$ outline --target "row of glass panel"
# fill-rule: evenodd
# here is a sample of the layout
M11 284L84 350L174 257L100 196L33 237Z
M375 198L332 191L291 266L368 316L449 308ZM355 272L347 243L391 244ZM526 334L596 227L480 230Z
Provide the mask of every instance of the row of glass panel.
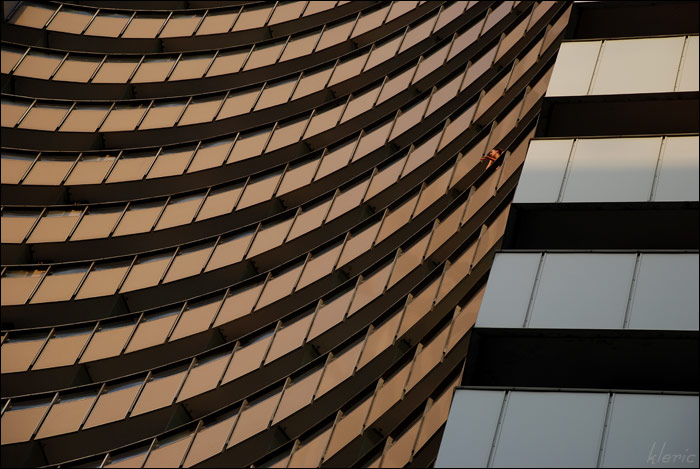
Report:
M655 253L498 253L491 271L489 285L478 322L478 327L612 329L698 330L698 258L698 254L684 253L667 254Z
M3 210L2 242L21 242L28 238L29 243L64 241L69 235L71 240L92 239L150 231L155 226L156 230L189 223L229 213L235 208L241 209L286 193L327 175L366 155L403 130L407 129L456 95L459 85L464 86L469 74L469 66L466 73L456 77L431 96L397 116L395 123L386 123L354 140L333 149L316 159L288 167L283 171L248 180L245 184L236 184L185 197L172 198L163 210L164 202L130 204L126 211L121 206L102 209L98 207L81 210L48 210L37 224L37 212ZM483 113L483 102L502 95L508 74L478 103L457 116L444 129L411 151L408 157L373 175L365 201L391 184L415 169L467 129L472 120ZM486 146L493 146L516 125L519 118L527 113L540 98L549 75L545 74L527 93L524 100L494 124ZM64 162L64 174L72 168L69 182L88 172L87 167L101 165L100 173L113 175L118 172L119 164L137 163L131 158L114 161L92 161ZM174 154L142 157L141 168L150 163L151 169L164 166L178 156L182 162L192 160L193 149L188 153ZM470 170L485 147L478 145L457 166L457 172L460 177ZM40 159L30 164L29 174L56 174L55 161L44 161ZM243 137L229 143L226 155L234 152L237 145L250 139ZM11 168L8 158L3 174L9 173ZM264 135L262 140L269 141L269 135ZM379 94L377 89L367 94ZM346 112L355 109L348 105ZM200 147L196 153L207 150Z
M42 212L26 210L3 210L2 242L23 242L26 238L29 243L65 241L69 236L71 240L93 239L124 235L168 228L230 213L282 195L328 175L367 155L412 126L433 110L429 104L448 102L457 89L452 86L452 92L447 96L435 94L436 99L426 98L398 116L394 122L387 122L351 141L331 149L318 158L296 165L288 165L284 170L249 179L244 183L237 183L197 194L177 197L166 200L105 208L97 207L67 210L53 209ZM405 168L398 162L391 166L393 171L381 171L369 180L371 185L365 201L415 169L467 129L474 115L474 105L426 142L410 150L408 156L401 161L408 162ZM112 166L111 175L116 171L114 158L113 161L63 161L64 172L72 171L66 180L71 181L90 171L89 166L101 166L102 179ZM496 126L490 142L494 143L506 132L514 127L521 112L528 111L517 105L511 113ZM30 164L29 174L55 174L55 161L36 160ZM245 136L228 143L228 150L222 150L220 144L216 149L225 155L247 147L245 142L249 140ZM194 150L176 155L157 155L161 167L173 158L192 159ZM210 155L212 147L200 147L193 158L202 153ZM461 80L461 74L449 83L446 88ZM269 135L260 134L263 138L259 141L270 140ZM127 164L130 159L116 160ZM6 169L11 169L8 158ZM529 95L537 92L534 87Z
M94 132L133 131L204 123L224 119L275 106L300 98L358 75L395 56L429 35L437 20L437 13L414 29L408 28L378 47L358 55L337 60L334 66L330 65L307 76L303 74L284 80L265 84L260 88L211 96L178 100L157 100L138 103L120 104L116 103L92 104L78 102L61 104L9 98L2 101L2 126L51 131ZM434 59L421 66L416 80L439 67L445 60L449 46L445 46L439 51L438 62ZM172 69L172 64L162 58L152 62L142 61L139 71L152 65L160 68L161 80L165 79ZM134 62L125 76L139 77L139 72L133 75ZM236 53L241 62L247 57L246 51ZM224 71L215 64L208 70ZM120 75L112 71L106 74L113 78ZM221 56L220 60L227 61L228 57ZM367 102L367 109L371 108L372 102ZM255 58L255 52L246 63Z
M9 373L89 362L132 352L183 338L235 320L305 287L342 267L385 239L410 220L418 195L393 211L389 212L379 221L348 237L345 241L308 255L306 261L269 276L263 281L246 285L162 311L88 325L61 331L35 331L5 338L2 348L2 373ZM496 176L492 175L485 183L473 191L469 199L436 223L432 230L417 241L397 252L396 260L359 279L355 287L329 301L319 302L308 335L309 340L323 333L366 305L416 268L450 238L480 208L473 204L483 204L493 196ZM480 260L502 233L507 214L501 214L482 235L481 240L473 244L446 268L442 285L437 279L418 296L407 310L403 328L411 327L420 317L415 310L431 303L435 295L440 300L468 273L471 266ZM108 280L103 277L84 282L88 284ZM302 339L307 334L297 331L295 337ZM312 315L307 316L306 327L312 320ZM66 284L53 286L70 289Z
M514 203L527 203L624 202L643 202L698 201L699 183L700 139L696 136L557 139L553 140L539 139L531 142L515 196Z
M654 467L657 463L680 467L690 467L697 462L698 446L698 395L590 392L456 389L446 428L440 446L435 467L484 467L492 461L493 467L516 467L526 465L533 467Z
M259 225L256 229L219 238L215 241L180 248L170 252L138 256L120 261L101 262L79 267L43 269L5 269L2 278L2 305L63 301L109 295L155 286L220 268L275 248L315 229L360 205L430 159L438 149L439 132L405 156L380 169L375 169L368 178L305 210L299 209L293 218ZM385 211L385 219L375 222L370 248L376 238L378 243L435 202L466 173L479 163L480 156L484 154L488 137L484 137L464 157L458 156L457 162L421 188L420 192L394 211ZM91 222L98 228L105 225L109 216L122 219L117 228L129 217L131 227L146 219L151 227L163 209L160 204L131 212L93 215ZM501 171L493 173L474 193L477 201L465 213L464 222L495 193ZM68 219L72 226L66 230L60 223L66 220L50 216L41 219L48 234L64 228L65 232L72 231L80 212ZM187 217L191 217L201 201L191 199L179 205L190 207ZM172 212L169 217L160 216L160 220L182 220L182 212ZM355 256L364 251L346 247ZM347 246L354 246L358 241L352 238L347 241ZM511 164L502 166L512 172L517 166ZM3 220L3 227L10 230L10 223ZM522 155L521 144L516 154Z
M82 34L89 36L132 38L156 38L183 37L234 32L271 26L332 9L349 2L345 1L291 1L239 6L187 12L147 11L127 11L86 7L78 8L74 6L44 4L22 1L7 22L15 25L73 34ZM412 4L411 9L420 2L407 2Z
M381 25L392 9L397 10L397 2L393 6L389 4L367 15L360 15L338 25L309 33L281 38L275 42L239 49L224 49L203 53L150 56L107 55L62 53L24 48L8 45L2 45L2 73L48 80L88 83L141 83L185 80L224 75L266 66L308 55L346 41ZM442 15L447 21L438 21L440 28L461 14L467 2L457 2ZM401 2L400 14L410 11L403 4L416 2ZM438 14L431 15L433 23Z
M564 96L651 93L682 91L698 91L699 81L699 36L686 36L568 42L562 43L556 62L552 82L547 92L547 96Z
M304 329L286 330L279 327L275 332L270 331L244 345L238 342L233 351L229 351L154 373L150 371L145 377L103 384L99 390L60 393L50 396L11 400L3 410L2 444L10 444L36 438L40 439L106 424L165 407L210 390L240 377L301 346L298 336L304 337ZM329 354L326 363L291 379L269 394L249 403L244 403L241 417L246 423L230 436L228 447L232 446L283 420L341 384L397 340L397 331L405 308L401 308L377 327L370 326L365 337L337 352ZM413 360L409 360L398 373L378 383L374 398L367 402L365 425L369 425L385 412L439 363L443 355L449 352L462 338L473 323L481 296L479 292L462 311L457 307L453 318L438 334L418 345ZM286 344L275 346L286 331ZM303 321L307 329L310 321ZM424 309L423 314L429 311L429 307ZM338 438L348 437L341 434Z

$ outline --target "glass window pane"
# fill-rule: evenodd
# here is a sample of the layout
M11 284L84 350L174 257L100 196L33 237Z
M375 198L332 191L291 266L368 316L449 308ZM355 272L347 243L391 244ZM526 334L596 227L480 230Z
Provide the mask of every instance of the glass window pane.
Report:
M224 266L231 265L242 260L254 234L252 231L242 233L238 233L227 237L223 237L217 246L205 270L210 271Z
M336 126L344 107L344 103L340 105L315 113L310 122L304 134L304 140L312 136L327 130Z
M567 202L645 201L649 199L662 138L582 139L578 141L570 165L569 177L562 195L562 201Z
M27 242L31 243L52 242L60 242L65 241L68 235L77 222L82 210L50 210L46 212L32 232Z
M310 1L307 7L304 11L303 16L307 16L321 12L332 8L336 6L337 1Z
M497 48L496 46L488 51L477 60L469 65L466 72L464 80L460 87L460 91L464 90L478 78L483 75L486 71L490 69L496 54ZM515 70L512 74L515 75ZM534 58L536 61L536 54Z
M263 286L262 282L258 284L251 285L244 287L238 287L229 293L225 299L223 304L214 324L214 327L230 322L251 312L260 295Z
M423 379L440 362L450 329L448 325L426 344L421 351L415 358L409 379L407 383L407 390L410 389Z
M19 128L52 131L56 130L69 109L69 106L63 105L42 104L36 103L30 110L19 125Z
M591 94L618 94L664 92L669 92L673 91L679 67L684 38L679 36L671 38L660 38L617 40L606 41L591 90Z
M439 15L438 19L435 25L435 31L437 31L443 27L451 22L462 14L464 10L468 3L467 1L457 1L452 4L443 8Z
M139 130L142 130L156 128L165 128L174 126L175 122L182 113L186 103L184 102L162 102L156 101L148 111L145 117L139 126Z
M139 448L117 453L113 455L110 455L108 462L105 463L103 467L116 468L138 468L142 467L148 454L150 443L140 447Z
M360 115L372 108L378 96L381 87L379 86L357 96L353 96L344 112L340 122L342 123Z
M104 391L100 395L83 428L90 428L107 423L124 419L140 388L145 377L141 377L140 379L106 386Z
M328 427L328 428L316 436L312 439L305 441L296 447L289 463L289 467L318 467L331 434L332 427Z
M303 344L313 318L313 314L308 314L298 319L293 320L294 322L283 324L276 333L271 346L265 358L264 364L267 364L281 357L294 349L299 347Z
M140 104L125 106L115 106L109 114L100 129L101 132L122 131L133 131L141 120L149 105L144 103Z
M146 256L137 259L133 266L120 290L121 293L156 285L158 284L172 256L173 252L168 253Z
M23 56L26 49L16 48L18 49L7 47L7 48L3 45L2 51L0 53L1 61L0 59L1 69L2 74L9 74L14 67L17 63Z
M427 38L430 35L437 18L436 14L419 24L414 26L411 26L406 34L405 38L402 43L399 53L404 51L419 43L421 41Z
M65 183L67 185L96 184L100 184L111 167L116 157L108 155L84 155L79 160L71 172Z
M357 139L354 139L339 146L331 147L326 154L324 154L319 168L313 180L318 180L348 165L357 144Z
M293 219L289 219L262 227L257 234L249 251L246 257L251 258L260 253L266 251L276 248L283 242L291 226Z
M196 14L174 14L168 21L159 36L160 38L191 36L201 19L201 16Z
M391 5L388 5L368 13L362 12L362 13L353 30L351 36L353 38L372 30L381 26L389 11Z
M331 86L335 84L354 77L359 76L360 72L361 72L369 54L365 52L365 54L353 57L353 58L343 60L337 65L332 77L329 81L328 86Z
M129 25L122 35L123 38L154 38L156 36L163 25L165 18L162 14L157 16L148 16L144 15L140 17L138 13L137 14L129 24Z
M654 201L698 201L699 184L698 177L698 163L700 159L700 144L698 136L690 136L688 137L666 137L665 145L658 172L658 178L654 196Z
M590 254L548 254L543 266L540 283L533 304L529 326L533 328L584 328L589 329L618 328L622 327L635 261L635 254Z
M130 261L125 262L102 264L96 264L89 274L75 298L80 299L114 294L130 265Z
M87 29L84 34L90 36L97 36L116 37L120 34L129 19L132 16L120 13L114 13L101 11L99 15L95 18Z
M273 7L265 5L260 7L245 5L243 10L234 25L231 31L237 31L263 27L270 15L272 8Z
M380 104L403 91L409 86L415 71L415 66L402 72L398 75L387 80L382 89L376 104Z
M337 267L341 267L370 249L373 245L375 239L379 230L380 223L378 222L367 227L361 232L352 234L345 244L337 265Z
M380 169L373 177L364 199L365 201L370 199L382 191L393 185L399 178L402 170L405 165L407 158L405 157L391 163L391 164Z
M238 411L236 411L231 415L226 415L215 421L207 423L201 427L197 433L190 449L184 462L184 467L190 467L222 451L230 434L231 429L237 419Z
M186 369L178 368L177 369L162 373L157 375L153 375L151 380L147 382L135 405L131 415L134 416L170 405L174 400L175 394L178 390L185 376Z
M261 45L256 45L253 50L250 56L246 62L243 70L248 70L273 64L277 61L286 42L278 42L276 43Z
M60 400L53 405L48 413L35 438L45 438L56 435L73 432L78 430L92 404L97 397L95 391L91 391L72 395L61 395Z
M306 6L307 2L301 1L289 1L285 2L279 2L276 7L272 15L268 24L272 25L296 19L300 17L302 12Z
M255 339L251 342L241 346L236 350L224 376L222 384L229 382L260 367L265 354L272 339L272 331L270 331Z
M228 447L233 446L242 441L268 428L269 423L281 397L281 390L278 390L247 404L247 405L242 411L234 430L228 443Z
M13 101L2 99L2 112L0 113L2 117L2 127L14 127L19 120L25 113L31 102Z
M204 359L198 360L190 371L180 392L177 398L177 403L191 397L198 395L215 388L225 369L228 364L230 356L230 351L222 355L217 355Z
M178 122L178 126L188 125L213 121L218 111L222 104L223 97L219 95L205 98L196 99L190 102L181 118Z
M291 294L295 286L303 268L303 263L282 272L277 273L270 277L266 283L263 291L256 305L256 310L260 309Z
M350 410L344 411L342 418L336 424L324 456L327 459L336 453L360 434L372 401L371 396ZM396 2L400 4L405 2Z
M602 41L584 41L580 42L563 42L557 56L553 74L547 90L547 96L566 96L587 95L602 42Z
M87 267L76 267L62 268L52 268L42 282L36 293L32 297L31 303L38 303L60 301L66 301L70 299L87 271Z
M316 399L330 390L334 388L343 381L351 376L354 371L363 345L362 341L359 341L351 347L343 350L338 355L334 354L326 366L323 376L316 393Z
M308 335L308 342L342 321L349 307L355 289L350 290L322 303L318 309Z
M337 44L346 40L350 33L355 22L355 17L352 20L329 27L324 31L315 51L319 51Z
M63 57L60 55L53 53L47 53L38 51L30 50L13 74L17 75L41 79L45 80L49 79L58 66Z
M386 143L393 122L391 120L367 133L362 136L352 159L353 162L367 155L373 151L381 147Z
M319 38L319 32L318 31L291 39L285 48L280 58L280 61L284 61L308 55L312 52ZM301 3L299 2L289 2L292 3Z
M239 71L241 66L245 60L249 53L249 50L237 50L235 51L225 52L218 55L206 75L208 77L235 73Z
M158 156L152 167L148 173L147 179L159 177L164 177L182 174L189 163L192 157L195 147L183 147L177 148L164 149Z
M65 32L75 34L81 34L82 32L93 17L93 12L67 8L64 7L59 11L46 28L48 30Z
M415 9L418 5L418 1L399 1L395 2L392 2L391 9L385 21L387 23Z
M402 467L408 463L411 457L413 448L417 437L421 422L420 418L419 420L406 430L392 442L391 446L387 448L381 462L381 467Z
M188 303L187 307L182 313L178 322L169 340L173 341L208 329L220 307L222 300L221 295L199 302Z
M116 207L89 209L83 217L75 231L71 236L71 241L87 239L100 239L108 237L123 212L124 207L118 206Z
M209 193L201 209L197 215L196 220L197 221L231 213L236 204L243 189L243 185L237 185L233 187L225 187L213 190Z
M358 369L363 367L381 353L394 343L398 327L401 320L401 314L396 313L380 325L374 328L365 341L365 344L361 356L357 365Z
M47 332L41 332L28 335L21 335L14 337L7 337L2 345L2 353L0 353L2 374L27 371L46 339Z
M132 83L161 82L165 80L173 66L175 62L175 58L159 58L155 59L145 59L141 64L131 80Z
M281 172L277 172L258 177L249 181L236 208L238 210L257 204L270 199L273 195L281 177Z
M392 264L391 262L367 277L362 279L358 286L351 306L348 312L348 316L353 314L380 296L384 291L391 272Z
M130 320L101 324L93 336L84 352L80 358L79 363L83 363L119 355L131 334L135 326L135 321Z
M143 467L153 467L157 468L162 467L178 467L183 459L193 437L193 430L186 430L183 432L163 439L159 439L156 446L151 450Z
M418 195L416 195L396 209L387 214L378 233L376 242L379 243L395 232L407 223L411 217L418 199Z
M213 248L213 242L202 246L199 245L182 249L178 253L175 257L163 281L165 283L181 279L187 277L199 274L203 269L208 259Z
M294 239L320 226L325 218L331 203L330 199L327 201L306 209L297 216L287 238L289 240Z
M202 23L196 32L196 35L202 35L226 33L230 30L234 21L238 16L238 7L233 11L225 11L221 13L215 11L207 14Z
M409 108L403 110L396 120L396 122L392 129L389 140L392 140L406 131L412 128L421 121L426 109L428 102L428 98L426 98Z
M230 117L249 113L255 101L260 93L260 89L258 87L253 89L230 95L225 101L219 113L216 117L216 121Z
M419 265L421 264L427 247L430 236L429 233L409 247L400 254L397 259L387 286L387 288L391 288L394 284L400 280Z
M109 111L109 107L100 105L96 106L87 106L81 105L74 108L60 127L60 131L81 132L95 132Z
M441 197L446 194L452 174L452 168L450 168L444 172L436 179L424 187L423 191L421 192L419 200L414 213L414 216L416 216L439 199Z
M8 22L12 24L34 28L43 28L46 23L55 11L55 7L51 5L32 4L32 3L23 2L18 7Z
M401 337L427 313L432 309L434 298L435 300L438 289L440 278L438 277L414 296L407 304L405 310L397 335L397 337Z
M557 202L562 184L565 171L573 143L572 139L562 140L531 140L527 155L516 191L515 202Z
M413 79L413 83L417 82L440 67L445 61L450 45L448 44L437 51L426 57L422 60L418 66L416 74Z
M145 175L151 166L155 157L155 153L151 154L134 154L132 155L122 154L107 179L106 183L113 183L134 180L141 180Z
M92 83L126 83L136 67L138 62L134 59L126 59L108 58L102 65L92 81Z
M302 275L295 290L299 290L321 278L329 274L333 269L340 253L343 244L339 244L334 247L329 248L321 252L314 254L307 262Z
M344 190L336 195L331 208L326 219L326 223L357 207L361 205L363 199L369 184L369 177L363 181L351 187Z
M24 239L38 217L40 212L30 211L5 211L2 215L2 223L0 224L2 231L2 243L21 243Z
M373 423L378 418L388 410L403 396L403 392L410 368L410 362L385 381L380 389L377 391L369 413L366 425Z
M228 156L234 139L225 139L223 140L217 140L212 142L202 143L197 151L193 160L187 170L188 173L208 169L213 167L217 167L222 165Z
M274 415L272 422L273 425L279 422L310 403L322 374L323 369L319 368L294 379L286 386L279 405Z
M330 67L308 74L304 73L297 86L293 94L292 99L298 99L318 91L324 89L334 68Z
M286 123L278 126L275 130L265 150L266 154L278 149L295 143L300 140L308 122L308 117L301 118L302 119Z
M1 304L5 305L24 304L45 272L44 270L7 270L1 280L2 286L1 291L2 299Z
M276 195L279 196L283 195L301 187L308 185L312 180L320 161L320 157L319 158L298 164L291 165L286 171L278 189Z
M141 204L135 204L130 206L125 213L114 233L113 236L119 236L146 232L151 230L156 219L162 210L164 201Z
M11 407L5 411L2 417L2 422L1 441L3 445L28 441L48 409L50 405L50 400L44 399L36 400L21 402L13 402Z
M699 58L699 36L688 36L683 65L680 71L679 75L677 91L698 91L698 86L700 73Z
M273 84L267 83L259 99L255 106L254 110L258 110L282 104L287 102L298 79L295 78L290 80L280 82Z
M170 81L202 78L209 65L212 61L214 55L208 54L196 55L182 56L168 79Z
M134 334L131 338L125 352L128 353L161 344L165 342L166 338L178 316L180 308L176 307L167 311L144 316L138 325Z

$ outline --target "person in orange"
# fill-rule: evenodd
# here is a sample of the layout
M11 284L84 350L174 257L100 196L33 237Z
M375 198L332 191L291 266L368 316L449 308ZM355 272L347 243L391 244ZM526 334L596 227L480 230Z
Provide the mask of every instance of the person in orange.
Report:
M488 160L488 163L487 168L489 167L497 161L501 156L504 152L504 150L500 148L494 148L486 155L481 158L480 161L483 161Z

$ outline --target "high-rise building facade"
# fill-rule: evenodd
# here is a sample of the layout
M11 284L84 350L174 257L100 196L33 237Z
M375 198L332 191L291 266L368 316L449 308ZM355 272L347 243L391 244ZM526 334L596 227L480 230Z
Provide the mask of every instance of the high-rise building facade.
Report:
M698 2L576 2L548 85L535 139L531 140L514 198L501 251L497 252L468 350L462 386L456 392L435 467L698 467L698 238L699 145L698 136Z
M572 2L362 1L308 1L82 2L2 2L2 464L8 466L115 467L244 467L429 466L435 462L455 386L475 376L466 354L475 342L472 332L495 255L504 241L507 223L527 204L511 205L530 141L545 122L566 126L566 104L541 106L572 11ZM697 199L677 203L679 229L697 219ZM697 86L671 102L676 113L697 99ZM611 135L557 130L536 137ZM505 150L495 161L481 159L494 147ZM554 245L518 245L518 249L562 248ZM663 142L681 131L664 128ZM595 118L600 127L618 120Z

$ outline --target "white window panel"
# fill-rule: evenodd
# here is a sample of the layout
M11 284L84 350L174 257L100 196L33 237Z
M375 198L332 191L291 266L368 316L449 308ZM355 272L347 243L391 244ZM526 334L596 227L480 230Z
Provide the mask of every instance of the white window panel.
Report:
M562 198L563 202L629 202L648 201L659 154L662 138L652 138L581 139L577 141L572 160L569 175Z
M698 164L700 159L699 142L699 136L688 136L686 137L667 137L663 152L657 179L657 184L653 200L658 201L698 201L699 183L699 175L700 169Z
M698 91L700 78L699 67L699 36L690 36L687 40L685 55L680 73L677 91Z
M626 394L615 394L601 467L698 467L698 396Z
M683 46L685 41L685 37L671 37L669 38L655 38L611 40L604 43L602 52L590 94L597 95L643 93L673 92L679 67Z
M505 392L502 391L457 390L454 395L449 415L435 465L436 468L457 467L486 467L488 460Z
M699 280L699 271L698 254L656 254L644 253L641 258L630 315L629 329L675 330L698 330L698 310L699 306L697 285Z
M635 262L635 254L606 254L575 253L571 254L548 254L545 259L529 322L529 328L570 328L593 329L613 329L622 328Z
M537 203L556 202L560 192L567 164L573 144L572 138L562 140L531 140L514 199L514 203Z
M518 328L523 327L541 255L540 253L497 253L489 275L489 281L476 323L476 327L507 327Z
M578 96L587 94L590 86L602 41L578 42L562 43L557 56L552 76L547 89L546 96Z
M596 467L608 400L608 393L512 392L504 416L493 460L493 467Z

